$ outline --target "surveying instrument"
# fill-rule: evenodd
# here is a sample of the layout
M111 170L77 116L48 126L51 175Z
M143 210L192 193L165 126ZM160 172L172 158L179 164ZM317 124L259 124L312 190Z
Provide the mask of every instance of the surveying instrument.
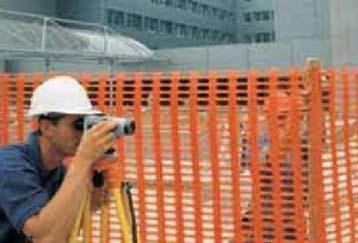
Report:
M100 242L105 243L110 242L110 206L112 197L115 204L116 212L121 228L122 242L127 243L138 243L137 231L133 203L130 191L132 187L129 182L124 182L120 176L120 169L117 163L109 162L111 157L116 149L111 149L105 153L104 158L95 168L92 180L94 188L102 190L105 197L101 198L100 217ZM83 242L88 243L92 242L93 237L92 232L92 214L91 209L92 193L87 191L81 205L73 228L71 233L69 243L76 243ZM75 125L77 129L81 129L86 130L100 121L104 119L111 119L117 122L117 128L113 131L117 139L118 138L125 135L132 135L135 130L135 125L133 120L126 118L118 118L98 116L89 116L81 120Z

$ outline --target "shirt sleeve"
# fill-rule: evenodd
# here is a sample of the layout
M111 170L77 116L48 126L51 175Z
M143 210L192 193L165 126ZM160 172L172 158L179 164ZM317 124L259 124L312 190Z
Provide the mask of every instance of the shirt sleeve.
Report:
M11 225L19 232L21 232L25 223L28 218L37 213L44 207L49 200L49 197L46 190L42 187L39 172L28 161L25 155L13 150L0 154L0 206L5 213Z

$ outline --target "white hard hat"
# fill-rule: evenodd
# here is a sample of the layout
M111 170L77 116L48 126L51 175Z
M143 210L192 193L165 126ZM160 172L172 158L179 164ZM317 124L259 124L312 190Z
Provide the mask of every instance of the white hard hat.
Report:
M85 90L75 79L69 76L57 76L49 79L39 86L37 88L32 95L30 109L28 113L29 116L36 116L38 115L52 113L52 112L66 114L81 114L85 115L96 114L102 113L100 111L93 109L93 108Z

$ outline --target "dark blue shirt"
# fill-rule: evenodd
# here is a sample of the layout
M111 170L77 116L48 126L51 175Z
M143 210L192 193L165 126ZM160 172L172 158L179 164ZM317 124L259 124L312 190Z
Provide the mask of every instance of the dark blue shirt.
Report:
M14 144L5 146L0 149L0 243L7 242L16 243L25 241L25 237L22 231L25 222L32 216L38 213L47 203L52 197L58 189L64 176L64 166L60 166L52 171L45 170L41 158L38 135L35 131L28 136L26 143L22 144Z

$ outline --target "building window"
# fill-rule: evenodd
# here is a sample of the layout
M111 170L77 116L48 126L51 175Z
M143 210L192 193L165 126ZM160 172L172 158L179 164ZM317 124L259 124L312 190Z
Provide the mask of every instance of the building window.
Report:
M235 13L231 12L229 14L229 20L231 21L235 21L236 20L235 15Z
M115 24L117 25L124 26L125 16L124 12L120 11L117 11L117 13L115 19Z
M133 15L131 14L127 14L126 19L126 27L131 28L133 27L133 21L134 23L133 19Z
M254 12L253 15L255 21L260 21L261 19L261 12Z
M203 6L203 15L205 16L209 16L209 6L205 4Z
M171 21L161 20L160 22L159 31L162 33L168 34L172 34L173 32L173 23Z
M150 20L150 30L154 32L158 32L158 20L153 18L153 19Z
M224 10L220 10L220 12L219 19L224 20L226 17L226 11Z
M268 21L266 20L270 20L270 12L269 11L266 11L262 12L262 19Z
M145 17L144 24L144 29L150 32L158 32L158 19L151 18L149 17Z
M142 16L141 16L137 14L133 14L133 27L139 30L142 30Z
M270 14L271 16L270 12L272 11L260 11L256 12L253 12L253 14L255 21L266 21L270 20Z
M213 17L213 8L212 7L208 7L207 14L208 17L211 18Z
M133 28L135 29L142 30L142 16L141 16L137 14L132 14L128 13L126 17L126 27L129 28Z
M200 4L199 2L197 12L199 14L203 14L203 8L204 10L203 5L204 4Z
M213 17L216 18L217 18L218 14L218 12L217 8L214 8L212 9L213 13Z
M192 4L192 8L191 9L193 13L197 13L198 11L198 3L197 2L193 2Z
M192 30L191 37L192 35L192 39L196 40L197 38L198 40L199 36L198 30L199 28L195 26L193 26L191 30Z
M125 15L124 12L110 9L110 10L107 11L107 23L110 25L120 26L124 26L125 19Z
M187 26L183 24L175 23L174 28L174 29L176 36L180 37L184 37L187 36Z
M251 20L251 13L244 13L244 21L248 23L251 22L252 18Z
M210 40L209 31L209 29L204 29L203 32L203 39L206 40Z
M215 42L216 41L219 39L219 31L215 30L212 32L212 38Z
M268 32L264 32L260 33L256 33L255 36L255 42L257 43L261 43L268 42L272 41L272 34Z
M187 7L187 1L185 0L176 0L177 2L177 8L182 9L186 9Z
M244 37L244 42L249 43L253 42L252 41L252 36L249 34L245 34Z
M173 1L174 0L164 0L164 5L168 7L173 7L174 6Z
M110 26L114 21L114 11L110 10L107 10L106 14L107 16L107 22Z
M165 6L163 7L173 8L190 11L196 14L204 16L208 18L214 18L220 20L235 21L235 13L229 11L225 9L216 8L215 6L207 5L209 4L199 2L195 0L151 0L151 3L158 5Z

